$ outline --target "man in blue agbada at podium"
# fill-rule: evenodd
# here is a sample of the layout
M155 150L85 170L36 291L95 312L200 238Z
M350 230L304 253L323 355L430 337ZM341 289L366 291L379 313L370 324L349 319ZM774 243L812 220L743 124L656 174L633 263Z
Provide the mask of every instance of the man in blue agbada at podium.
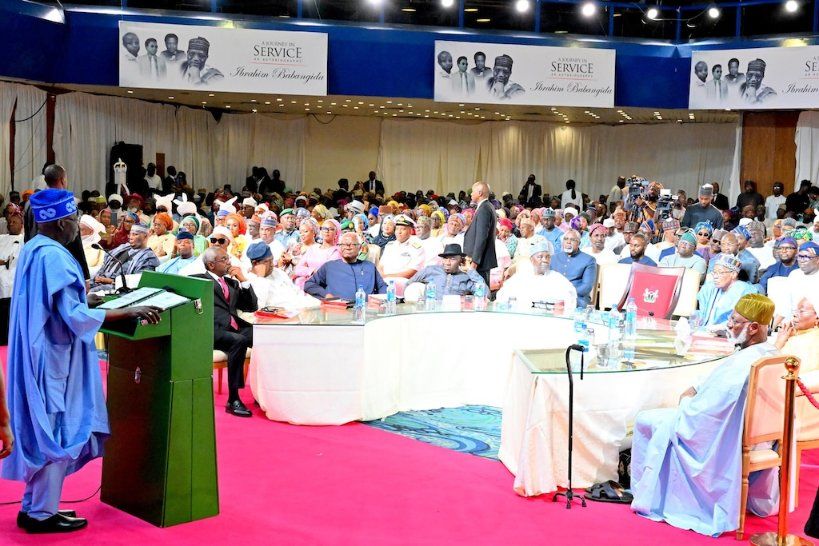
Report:
M38 235L25 244L19 256L12 299L8 357L8 401L16 447L4 462L0 474L3 478L24 481L26 485L17 524L30 533L68 532L84 528L88 521L77 517L73 511L59 511L58 506L64 478L101 454L109 429L94 338L103 322L131 319L141 319L153 324L159 322L159 310L151 307L135 307L117 310L93 310L88 307L82 270L64 245L76 237L79 229L75 199L71 192L59 189L49 189L33 194L30 200L31 209L38 226Z

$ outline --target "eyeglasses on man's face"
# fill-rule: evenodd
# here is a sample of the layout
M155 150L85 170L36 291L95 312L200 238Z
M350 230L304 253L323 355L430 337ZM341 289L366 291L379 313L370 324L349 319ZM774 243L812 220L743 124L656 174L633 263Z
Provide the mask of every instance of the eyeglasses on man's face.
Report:
M212 244L225 244L228 240L225 238L211 238L209 239Z

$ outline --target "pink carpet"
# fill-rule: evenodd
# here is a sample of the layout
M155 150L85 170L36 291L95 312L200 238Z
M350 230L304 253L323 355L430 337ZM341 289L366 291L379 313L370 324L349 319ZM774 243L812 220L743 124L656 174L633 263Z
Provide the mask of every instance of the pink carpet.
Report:
M209 544L414 544L577 544L605 543L613 545L714 545L713 539L634 516L627 506L589 503L589 507L569 510L547 498L522 499L512 491L512 477L501 463L440 448L358 424L335 427L299 427L267 421L258 410L252 419L240 419L224 414L225 395L216 397L216 417L221 514L213 518L162 530L101 503L98 497L72 506L91 521L89 527L80 533L49 537L27 535L15 527L14 519L19 506L0 506L0 545L13 544L138 544L204 545ZM800 509L790 516L791 531L801 534L819 482L819 453L808 453L803 459ZM101 462L97 461L67 480L63 499L83 498L99 487ZM22 484L0 480L0 502L20 499ZM775 530L777 518L761 519L748 515L748 532ZM718 539L719 544L736 544L731 533ZM250 392L243 393L245 402L251 402Z

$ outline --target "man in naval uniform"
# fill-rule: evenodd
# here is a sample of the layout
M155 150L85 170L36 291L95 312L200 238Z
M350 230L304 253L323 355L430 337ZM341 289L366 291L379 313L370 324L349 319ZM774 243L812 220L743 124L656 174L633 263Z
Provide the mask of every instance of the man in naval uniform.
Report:
M395 218L395 231L396 239L387 243L381 256L379 264L385 281L395 280L399 295L403 293L403 287L407 284L407 280L423 268L425 256L423 244L419 238L412 235L414 223L408 216L402 214Z

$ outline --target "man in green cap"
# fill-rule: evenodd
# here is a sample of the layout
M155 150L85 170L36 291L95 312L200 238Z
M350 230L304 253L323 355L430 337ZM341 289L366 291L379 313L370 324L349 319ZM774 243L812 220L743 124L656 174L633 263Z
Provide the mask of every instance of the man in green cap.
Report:
M740 350L725 359L702 382L683 393L678 407L649 410L638 414L635 421L632 449L632 510L650 519L712 536L737 529L739 525L742 458L742 434L750 368L757 360L777 353L775 346L768 342L768 326L774 314L774 301L755 293L743 296L737 303L727 323L728 337ZM747 508L758 515L767 516L777 507L778 491L770 469L751 474Z
M707 264L703 258L695 252L697 244L693 232L689 230L681 234L674 253L664 257L659 261L659 266L664 267L684 267L688 269L693 269L700 273L701 277L705 276L707 268Z

